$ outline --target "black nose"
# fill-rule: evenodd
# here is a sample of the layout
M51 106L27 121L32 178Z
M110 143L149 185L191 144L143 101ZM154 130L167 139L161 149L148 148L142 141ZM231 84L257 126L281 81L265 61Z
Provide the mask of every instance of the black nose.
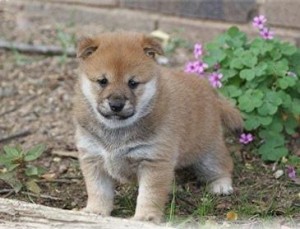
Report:
M114 112L118 112L122 111L123 107L124 109L125 104L125 100L121 99L114 99L109 101L109 105L112 111Z

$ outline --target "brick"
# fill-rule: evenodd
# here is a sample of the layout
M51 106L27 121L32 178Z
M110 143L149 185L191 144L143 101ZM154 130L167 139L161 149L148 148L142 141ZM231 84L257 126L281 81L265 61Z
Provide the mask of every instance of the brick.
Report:
M143 13L138 12L134 11L134 13L131 11L126 9L112 8L103 8L80 6L65 4L48 3L48 4L37 2L31 2L26 4L24 0L24 11L28 14L35 15L35 18L39 18L40 25L52 23L54 24L65 23L71 22L77 26L80 25L84 25L89 26L93 25L103 31L126 30L131 30L145 32L151 32L154 28L157 17Z
M179 36L191 42L196 42L206 43L210 41L218 35L223 32L229 27L223 25L219 23L218 24L200 21L196 21L187 19L182 19L162 17L159 20L159 29L168 33L174 33L174 31L177 31Z
M209 19L218 20L222 20L224 19L223 8L223 2L219 0L213 0L209 1L203 0L199 0L197 1L185 1L181 3L180 12L180 16L184 17L193 18Z
M161 0L153 0L149 1L145 0L120 0L120 6L124 8L135 9L149 11L154 12L158 12L160 5Z
M245 22L249 21L249 17L252 13L257 7L255 0L192 0L167 0L169 1L161 0L121 0L121 7L144 10L158 13L167 14L174 16L179 16L188 18L199 19L204 19L224 21L237 22Z
M224 0L223 8L224 20L228 22L234 22L245 23L251 21L253 16L258 13L257 12L258 6L256 1L254 0L242 0L244 1L238 0Z
M211 41L223 32L230 28L233 25L230 23L220 23L216 22L195 20L187 19L179 19L175 17L161 17L158 21L159 29L164 31L168 33L174 33L176 30L179 34L179 36L191 42L200 42L204 44ZM277 38L293 43L298 42L298 46L300 46L300 37L298 31L292 31L285 29L277 28L273 28ZM251 39L259 36L258 31L252 27L251 23L243 25L237 25L241 31L245 31L250 38Z
M262 11L266 16L270 25L282 26L287 27L300 28L300 1L298 0L265 0L265 2L262 6Z
M115 7L119 5L119 4L118 0L47 0L43 2L53 2L66 3L70 3L86 5L102 6L107 7Z
M117 0L48 0L48 2L66 3L73 4L91 5L97 6L108 7L117 7L119 5L119 1Z

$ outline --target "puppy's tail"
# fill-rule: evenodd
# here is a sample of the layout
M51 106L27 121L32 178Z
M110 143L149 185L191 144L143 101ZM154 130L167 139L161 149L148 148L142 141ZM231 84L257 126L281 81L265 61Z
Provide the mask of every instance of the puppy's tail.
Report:
M219 97L219 104L222 122L225 127L230 131L239 135L242 133L243 129L243 119L239 110L234 107L229 101L227 101L223 98Z

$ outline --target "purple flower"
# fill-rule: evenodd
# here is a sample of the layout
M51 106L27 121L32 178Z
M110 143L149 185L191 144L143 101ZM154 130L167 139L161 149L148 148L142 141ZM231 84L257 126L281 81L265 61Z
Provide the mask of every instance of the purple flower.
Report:
M218 63L214 65L213 68L215 71L219 70L221 67L222 66Z
M186 66L184 71L188 73L196 73L198 70L198 61L193 61L195 62L188 62Z
M274 32L273 32L268 28L262 28L264 29L260 30L260 34L264 39L269 40L273 39L274 37Z
M247 144L248 144L254 140L254 138L252 134L250 133L246 134L248 133L243 133L240 135L239 142L246 145Z
M202 74L204 73L205 69L209 68L207 67L209 66L205 63L201 61L199 61L198 64L198 68L197 73L201 75Z
M295 179L296 177L296 171L294 167L292 166L287 166L287 170L288 176L290 179Z
M255 17L254 18L252 22L252 25L257 28L261 30L265 27L265 24L267 20L265 16L264 15L260 15Z
M190 73L196 73L200 75L204 72L207 67L208 69L208 65L205 63L201 61L195 61L191 62L188 62L188 63L185 68L185 72Z
M221 73L214 72L209 75L209 80L211 84L214 88L218 88L222 87L222 85L221 81L220 81L223 76Z
M194 55L196 59L201 56L203 52L202 47L202 45L198 43L197 42L194 46Z

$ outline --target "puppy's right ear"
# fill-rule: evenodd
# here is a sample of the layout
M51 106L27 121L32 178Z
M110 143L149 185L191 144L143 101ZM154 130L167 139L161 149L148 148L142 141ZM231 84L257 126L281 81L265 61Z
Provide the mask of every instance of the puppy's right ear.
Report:
M87 58L89 56L96 51L98 47L95 43L95 42L92 38L88 37L80 38L77 44L77 57L83 59Z

